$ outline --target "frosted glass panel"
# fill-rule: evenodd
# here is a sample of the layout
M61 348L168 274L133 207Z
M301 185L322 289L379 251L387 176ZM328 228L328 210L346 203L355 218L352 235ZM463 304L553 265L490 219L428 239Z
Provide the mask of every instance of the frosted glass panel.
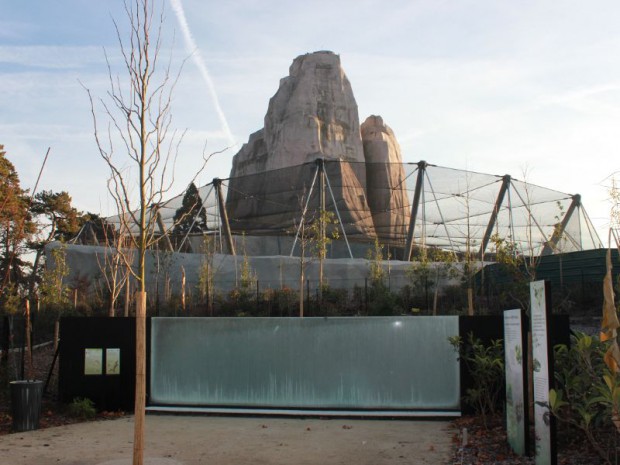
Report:
M459 368L456 356L447 338L458 334L458 317L365 317L354 318L152 318L151 349L151 405L178 405L293 408L401 409L459 409Z

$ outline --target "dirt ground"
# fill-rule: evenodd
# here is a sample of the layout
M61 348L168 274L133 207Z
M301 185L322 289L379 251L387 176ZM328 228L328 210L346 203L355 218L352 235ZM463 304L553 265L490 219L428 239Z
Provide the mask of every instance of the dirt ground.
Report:
M450 461L453 433L449 421L408 420L306 419L263 417L231 417L164 415L148 414L146 420L145 465L175 465L216 464L220 465L337 464L373 465L392 464L445 464ZM88 422L0 436L0 464L74 465L123 465L131 463L133 436L133 417L124 417L119 419Z

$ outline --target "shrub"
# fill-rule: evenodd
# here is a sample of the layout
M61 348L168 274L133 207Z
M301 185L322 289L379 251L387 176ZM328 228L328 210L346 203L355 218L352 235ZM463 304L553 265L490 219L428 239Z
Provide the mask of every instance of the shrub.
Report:
M96 415L96 410L93 401L87 398L74 398L72 402L68 405L68 412L71 416L82 419L93 419Z
M597 338L583 333L573 333L571 346L559 345L555 347L555 373L556 389L551 390L549 396L549 409L558 422L567 426L579 435L583 435L605 463L611 463L613 443L610 439L615 433L613 420L620 404L620 388L618 384L618 375L611 372L603 361L608 345Z
M505 381L504 366L504 354L503 343L501 339L491 340L487 346L479 339L475 337L470 333L466 342L459 335L448 339L459 356L459 360L465 364L472 379L472 387L467 389L464 401L482 418L484 426L488 427L488 416L494 416L501 408Z

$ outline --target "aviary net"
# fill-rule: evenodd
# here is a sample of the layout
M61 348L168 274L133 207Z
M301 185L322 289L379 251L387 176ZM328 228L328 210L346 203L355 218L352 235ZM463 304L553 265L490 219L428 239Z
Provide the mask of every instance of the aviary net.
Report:
M226 219L232 235L300 237L314 224L328 216L331 229L338 230L339 241L372 243L376 240L395 249L402 249L404 257L411 256L411 251L421 247L434 247L459 253L471 253L479 257L493 251L499 239L511 244L523 255L538 255L601 248L602 244L581 202L580 196L563 193L515 179L508 175L500 176L436 166L425 162L400 164L378 163L361 163L321 159L302 165L215 181L197 189L207 218L199 233L221 235ZM158 209L163 225L162 234L180 234L173 218L183 203L184 195L180 195L160 205ZM219 187L226 205L218 203ZM196 228L190 228L189 233L196 234ZM322 217L320 211L329 212Z

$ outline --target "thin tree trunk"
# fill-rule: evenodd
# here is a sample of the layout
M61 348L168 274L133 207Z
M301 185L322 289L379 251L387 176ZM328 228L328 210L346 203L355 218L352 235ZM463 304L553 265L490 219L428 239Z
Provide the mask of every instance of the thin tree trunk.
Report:
M125 317L129 317L130 297L130 282L129 275L127 276L126 285L125 295L124 310L124 315Z
M325 205L325 176L323 164L321 165L320 180L320 201L319 224L320 235L319 239L319 299L322 300L322 295L324 275L324 260L326 253L326 242Z
M39 266L40 259L42 252L41 248L40 250L37 250L33 264L32 271L33 269L32 274L30 278L29 289L29 295L32 297L34 294L35 287L36 285L37 271Z
M213 291L212 288L211 267L208 259L206 265L207 266L206 289L206 293L207 307L209 315L213 317L213 308L212 295Z
M473 317L474 313L473 296L473 291L472 287L467 289L468 309L468 315Z
M300 260L300 270L299 293L299 317L303 319L304 313L304 271L303 254Z
M110 296L110 299L108 311L108 317L114 317L115 315L115 300L113 296Z
M118 288L117 277L117 272L116 268L113 268L112 273L110 289L110 299L108 311L108 317L115 317L115 307L116 299L118 295L118 291L117 286Z
M186 311L186 275L184 267L182 265L181 270L181 304L183 313L187 312Z

